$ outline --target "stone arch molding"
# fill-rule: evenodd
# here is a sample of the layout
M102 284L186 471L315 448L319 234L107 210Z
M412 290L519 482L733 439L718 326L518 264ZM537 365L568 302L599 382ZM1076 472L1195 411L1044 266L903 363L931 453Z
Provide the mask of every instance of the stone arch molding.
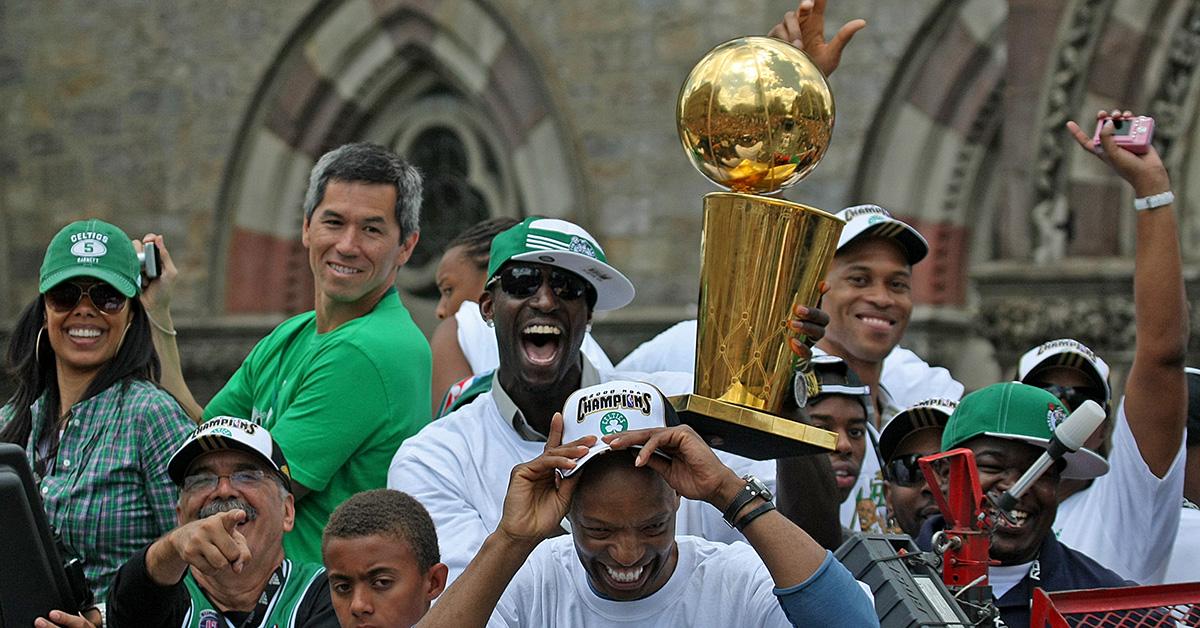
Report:
M408 293L427 294L442 244L458 229L486 215L523 215L530 212L563 217L574 211L581 177L573 167L540 70L504 20L479 0L352 0L321 2L301 23L274 61L245 118L219 199L217 251L210 262L211 290L208 301L211 313L297 312L311 307L312 279L300 239L302 199L310 168L321 153L348 141L370 140L408 154L432 136L452 154L427 157L440 167L450 162L453 176L440 176L432 199L427 193L419 253L402 271L397 284ZM466 203L472 211L464 213L458 203Z
M875 202L912 221L931 243L930 256L915 270L914 299L922 304L958 306L965 303L967 255L971 225L986 220L996 202L997 148L1006 59L1004 38L1007 4L992 0L947 0L934 8L905 55L868 132L849 203Z

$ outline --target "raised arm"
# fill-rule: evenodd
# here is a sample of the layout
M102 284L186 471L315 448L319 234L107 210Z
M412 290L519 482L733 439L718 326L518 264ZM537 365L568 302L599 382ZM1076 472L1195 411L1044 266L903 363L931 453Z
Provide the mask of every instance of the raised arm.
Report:
M1152 472L1160 478L1165 476L1181 446L1186 422L1186 385L1184 371L1188 333L1188 319L1177 223L1174 202L1160 207L1137 212L1134 287L1136 334L1134 359L1125 387L1125 411L1129 426L1143 458ZM1066 126L1081 147L1097 156L1133 187L1135 197L1142 198L1171 191L1170 178L1153 146L1142 156L1120 148L1113 139L1113 123L1105 121L1101 136L1102 148L1094 151L1092 139L1072 120ZM1097 121L1109 118L1133 118L1130 111L1097 113Z
M866 21L862 19L851 20L841 27L832 40L826 42L824 35L826 0L802 0L795 11L786 12L780 22L769 31L768 36L783 40L806 53L818 67L826 77L830 76L839 64L843 50L857 32L866 27Z
M153 243L157 246L162 260L161 276L146 285L140 298L150 319L153 343L158 354L162 368L161 385L174 397L193 420L200 423L204 409L197 401L184 380L175 327L170 310L171 291L178 275L178 270L165 246L162 235L149 233L140 241L134 240L135 249L141 253L145 244Z
M422 627L464 627L485 626L509 583L537 545L558 530L568 510L579 477L564 479L558 477L557 471L575 467L575 460L587 452L596 437L590 436L560 446L563 430L561 413L554 413L544 453L532 461L518 465L511 472L508 492L505 498L502 517L496 530L487 537L479 551L461 575L443 594L418 625Z

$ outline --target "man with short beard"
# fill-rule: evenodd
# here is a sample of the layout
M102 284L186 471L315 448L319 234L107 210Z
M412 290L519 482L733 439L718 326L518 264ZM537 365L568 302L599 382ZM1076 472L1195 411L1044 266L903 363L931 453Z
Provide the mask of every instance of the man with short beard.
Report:
M107 616L110 627L176 627L209 628L221 625L303 628L335 628L339 625L331 601L325 570L319 565L293 562L285 557L281 538L293 527L295 511L288 466L282 453L266 429L243 419L221 416L201 424L168 463L168 474L181 490L176 510L179 526L131 558L116 574L108 601Z

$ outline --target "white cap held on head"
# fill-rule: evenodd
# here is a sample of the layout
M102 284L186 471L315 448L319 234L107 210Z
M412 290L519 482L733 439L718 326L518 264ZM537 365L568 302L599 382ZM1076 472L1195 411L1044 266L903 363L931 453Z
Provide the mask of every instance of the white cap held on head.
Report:
M562 441L567 443L589 435L596 435L597 441L584 456L577 460L575 468L561 473L562 477L569 477L580 470L591 459L612 449L601 439L606 435L635 430L662 427L678 424L678 418L673 408L659 389L648 383L632 381L613 381L607 383L580 389L568 397L563 408L564 431Z
M839 252L852 242L861 237L873 236L893 239L900 246L909 265L914 265L923 259L929 252L928 242L915 228L893 217L889 211L873 203L848 207L838 212L836 216L846 221L837 246Z

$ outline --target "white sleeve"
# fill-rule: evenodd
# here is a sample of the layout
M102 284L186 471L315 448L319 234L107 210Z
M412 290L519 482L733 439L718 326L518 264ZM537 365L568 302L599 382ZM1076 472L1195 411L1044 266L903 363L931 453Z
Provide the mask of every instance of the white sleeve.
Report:
M937 397L957 400L961 398L964 390L963 385L954 379L946 368L931 366L910 350L897 346L884 359L881 376L881 383L891 395L897 406L905 408L925 399Z
M473 501L463 488L463 475L456 452L470 451L467 443L446 430L436 430L433 424L415 436L410 438L399 448L389 467L387 487L404 492L415 498L428 510L436 529L442 562L449 567L447 586L459 576L475 555L490 531L473 505ZM446 438L454 438L455 442L447 442Z
M1069 498L1060 505L1054 528L1063 543L1087 555L1119 575L1142 584L1157 584L1162 582L1178 529L1181 509L1185 454L1182 439L1179 451L1166 475L1161 479L1154 475L1143 459L1128 424L1123 398L1117 412L1109 458L1110 469L1107 474L1096 479L1089 488Z
M614 367L610 359L605 351L595 340L589 331L585 334L581 349L581 351L599 372L612 371Z
M497 343L494 329L485 324L477 303L470 301L464 301L455 315L458 328L457 337L460 348L474 374L482 374L496 369L499 364Z
M689 320L678 323L636 348L617 365L616 370L644 372L675 371L690 373L694 371L696 352L697 320Z

